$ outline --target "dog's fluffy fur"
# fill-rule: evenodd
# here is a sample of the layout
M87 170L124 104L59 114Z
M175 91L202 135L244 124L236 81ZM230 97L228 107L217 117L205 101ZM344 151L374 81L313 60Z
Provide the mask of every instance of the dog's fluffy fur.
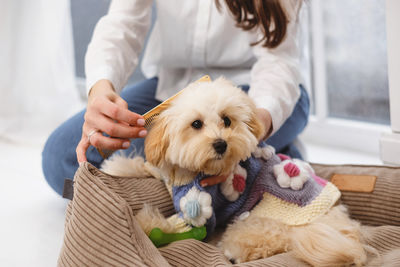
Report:
M195 83L188 86L185 90L156 120L145 141L145 151L147 160L159 170L161 175L172 185L178 186L191 182L197 174L201 172L213 175L229 174L240 160L246 160L256 148L258 141L264 134L262 126L257 118L255 105L246 94L226 80L221 78L213 82ZM243 262L268 257L275 254L290 251L297 257L314 266L323 266L362 265L366 259L366 254L361 241L360 225L348 217L346 209L342 206L337 206L310 224L303 226L289 226L277 221L252 215L245 219L235 221L228 226L220 242L220 247L226 256L237 262ZM136 216L147 234L153 227L158 227L167 232L173 232L173 226L156 210L150 207L146 207ZM137 167L144 168L143 161L134 159L129 163L114 158L103 166L103 170L119 176L137 176ZM221 155L216 152L213 145L216 140L225 140L227 144L226 152ZM199 130L191 125L197 119L203 124ZM148 176L149 171L141 171L139 175ZM136 165L131 167L134 172L129 172L125 166ZM225 117L229 118L230 124L224 121Z
M189 85L167 110L162 112L146 138L145 145L146 159L161 170L175 185L185 184L191 181L197 173L202 172L210 174L229 174L238 162L250 156L263 132L260 122L257 120L255 106L246 94L226 80L219 79L211 83L207 82L195 83ZM213 147L213 143L220 138L228 143L227 149L222 158ZM201 129L196 129L191 126L195 120L201 121L203 125ZM230 127L225 127L223 119L226 115L231 122Z
M366 254L360 239L361 236L359 223L350 219L344 206L336 206L329 211L326 215L322 216L310 224L303 226L288 226L275 220L253 216L251 215L244 220L238 220L234 223L228 226L222 238L220 245L224 250L226 256L233 259L237 262L243 262L267 257L284 252L293 251L295 256L314 266L339 266L355 264L356 266L360 266L366 261Z

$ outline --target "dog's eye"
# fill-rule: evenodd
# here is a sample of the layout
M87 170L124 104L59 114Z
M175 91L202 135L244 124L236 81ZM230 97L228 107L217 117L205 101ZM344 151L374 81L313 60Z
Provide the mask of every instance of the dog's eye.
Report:
M195 120L191 125L193 128L197 129L201 129L203 124L201 120Z
M231 120L228 118L230 117L224 116L223 119L225 127L229 127L231 124Z

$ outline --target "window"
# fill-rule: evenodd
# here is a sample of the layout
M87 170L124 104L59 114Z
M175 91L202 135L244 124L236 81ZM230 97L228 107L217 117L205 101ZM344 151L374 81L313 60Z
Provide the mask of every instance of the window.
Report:
M389 99L387 69L386 33L385 14L384 0L323 0L322 5L323 25L324 29L323 33L326 65L326 80L328 103L328 115L332 117L365 121L375 123L390 124L389 107Z
M311 65L310 79L314 115L311 120L309 126L303 136L303 140L310 140L321 144L347 148L369 153L379 156L379 142L382 132L388 132L390 123L389 95L386 40L385 5L385 0L310 0L304 6L307 14L310 40L308 47Z

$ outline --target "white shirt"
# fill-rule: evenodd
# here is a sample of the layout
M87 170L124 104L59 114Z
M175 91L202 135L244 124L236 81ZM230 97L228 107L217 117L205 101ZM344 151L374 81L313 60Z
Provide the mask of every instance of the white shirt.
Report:
M299 31L298 16L301 0L281 0L289 20L286 39L275 49L264 48L261 44L254 46L249 45L261 38L259 31L245 31L235 26L235 22L225 5L224 1L220 1L222 8L218 11L214 0L156 0L157 18L148 42L142 64L142 71L147 78L158 76L159 80L156 94L156 98L162 101L171 96L191 82L208 73L213 80L221 75L239 85L250 84L249 96L255 101L257 106L267 109L272 116L273 132L274 134L291 114L300 94L299 84L301 79L299 68L300 55L297 37ZM113 0L107 13L97 24L85 58L85 66L88 92L99 79L107 79L112 83L116 91L120 92L137 65L139 57L150 23L152 0Z

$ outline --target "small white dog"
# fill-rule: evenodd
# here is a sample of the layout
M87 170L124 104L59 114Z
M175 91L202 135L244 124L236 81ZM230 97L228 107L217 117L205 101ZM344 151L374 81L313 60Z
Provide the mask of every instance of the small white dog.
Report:
M154 176L163 178L169 187L177 214L171 219L166 219L156 210L147 206L136 215L144 230L148 235L152 228L157 227L168 233L179 231L177 225L200 226L205 225L210 235L217 226L228 226L219 244L225 255L236 262L250 261L288 251L293 251L295 256L314 266L362 265L366 259L366 253L360 239L360 225L348 217L346 210L343 206L334 206L340 194L336 187L315 175L310 165L304 162L275 154L272 147L259 144L259 139L264 135L262 126L257 118L255 105L244 92L225 79L221 78L213 82L199 82L190 84L155 121L145 141L146 165L141 158L127 159L117 156L105 162L102 169L111 174L122 176L141 177ZM210 181L216 177L223 178L220 184L208 186L206 181Z

